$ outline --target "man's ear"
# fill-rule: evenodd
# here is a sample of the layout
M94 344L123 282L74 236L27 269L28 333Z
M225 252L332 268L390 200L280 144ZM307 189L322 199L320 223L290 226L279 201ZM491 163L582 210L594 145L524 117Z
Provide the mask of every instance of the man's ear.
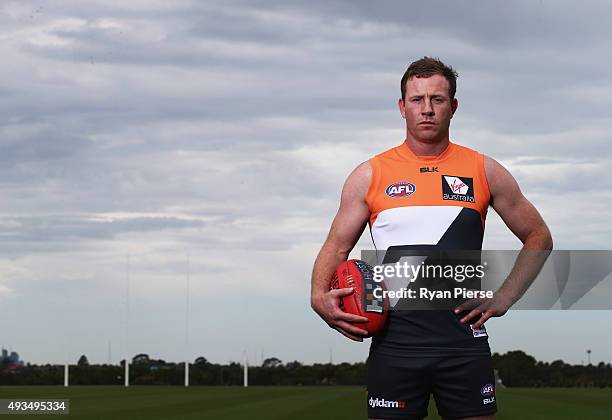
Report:
M453 116L457 109L459 104L457 99L455 98L454 97L451 103L452 114Z
M401 114L404 119L406 118L405 111L404 101L401 97L398 102L398 106Z

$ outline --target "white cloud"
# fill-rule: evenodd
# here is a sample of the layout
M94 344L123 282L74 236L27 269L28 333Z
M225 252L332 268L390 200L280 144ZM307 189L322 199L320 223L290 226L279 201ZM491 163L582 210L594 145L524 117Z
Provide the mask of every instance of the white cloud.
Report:
M8 296L10 296L13 292L11 289L4 285L0 284L0 298Z

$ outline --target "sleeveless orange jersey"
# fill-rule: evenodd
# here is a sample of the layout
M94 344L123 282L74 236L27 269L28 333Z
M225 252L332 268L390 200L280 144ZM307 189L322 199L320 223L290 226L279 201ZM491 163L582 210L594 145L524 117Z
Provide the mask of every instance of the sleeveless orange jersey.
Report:
M383 263L394 263L401 253L388 252L394 249L401 250L419 249L462 250L481 250L484 233L484 225L490 198L489 189L484 170L484 156L473 150L451 142L440 156L416 156L404 143L370 159L372 175L366 198L371 214L369 223L373 242L377 250L386 251ZM428 355L432 356L490 354L485 326L477 330L459 322L459 317L450 310L413 310L409 308L391 311L386 330L373 338L371 350L401 355Z
M386 251L389 247L407 245L436 245L446 249L481 249L484 230L484 225L490 198L489 190L484 171L484 156L474 150L452 143L438 156L417 156L404 143L370 159L372 175L366 198L371 214L370 227L375 248Z

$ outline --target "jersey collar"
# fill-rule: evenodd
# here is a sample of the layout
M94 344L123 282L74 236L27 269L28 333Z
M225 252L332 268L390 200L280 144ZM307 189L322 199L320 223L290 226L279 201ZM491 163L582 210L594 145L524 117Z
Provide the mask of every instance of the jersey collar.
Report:
M456 145L449 141L449 143L442 153L436 156L418 156L413 153L411 149L407 146L405 142L400 145L396 147L396 151L402 158L413 161L426 162L438 162L446 159L452 155L456 149Z

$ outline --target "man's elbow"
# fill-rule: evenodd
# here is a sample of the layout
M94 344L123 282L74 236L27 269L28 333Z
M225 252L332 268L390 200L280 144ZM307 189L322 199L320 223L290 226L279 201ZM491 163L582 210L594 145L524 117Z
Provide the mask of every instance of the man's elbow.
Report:
M544 249L548 250L552 250L554 245L553 242L552 236L549 231L546 237L545 247Z
M548 228L545 225L541 227L530 232L527 236L523 241L524 247L527 249L540 250L549 251L553 249L553 241L552 236Z
M552 250L554 246L552 236L548 228L545 225L543 228L538 230L533 236L534 238L533 242L534 248L548 251Z

